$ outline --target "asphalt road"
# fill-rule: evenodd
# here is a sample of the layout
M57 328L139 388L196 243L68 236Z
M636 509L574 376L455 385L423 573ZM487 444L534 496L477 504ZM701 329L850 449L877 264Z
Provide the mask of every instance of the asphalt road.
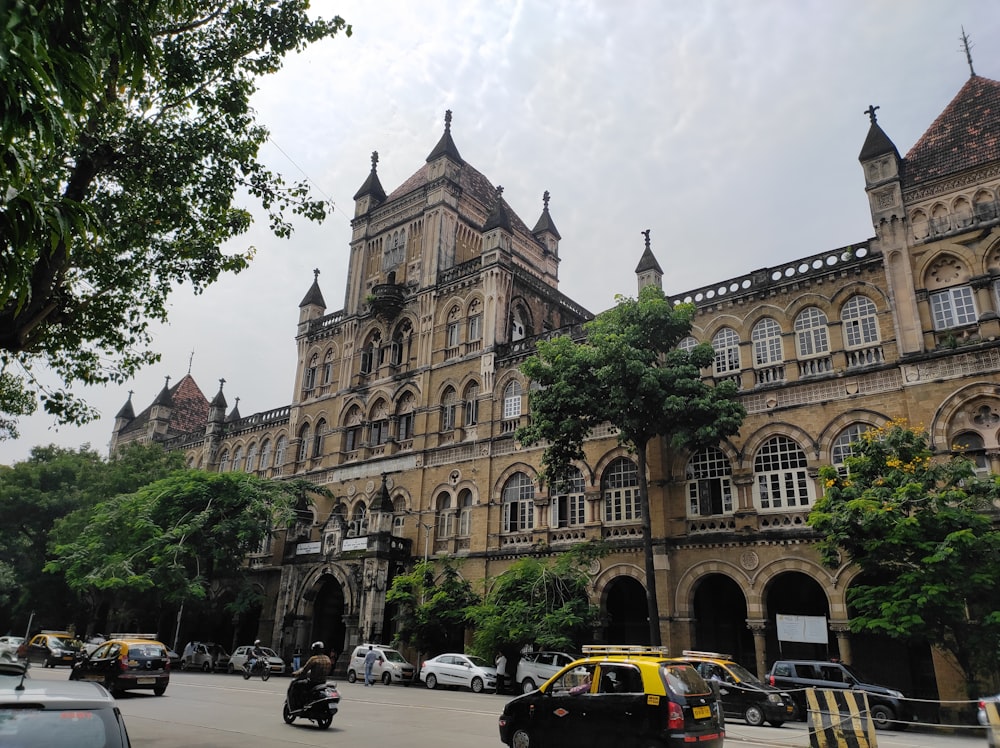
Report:
M266 683L257 678L247 681L236 675L173 672L167 693L159 698L146 691L123 695L119 701L134 748L271 748L342 745L367 746L404 746L408 748L504 748L498 739L497 718L507 697L461 691L429 690L421 685L365 688L361 683L340 682L341 708L329 730L321 730L308 721L285 725L280 714L289 678L273 677ZM784 748L806 748L810 745L805 722L787 723L780 728L748 726L735 720L727 724L727 745ZM878 732L878 748L981 748L987 744L983 735L954 736L910 730L903 732ZM30 671L33 679L67 679L67 668L47 669L35 667Z

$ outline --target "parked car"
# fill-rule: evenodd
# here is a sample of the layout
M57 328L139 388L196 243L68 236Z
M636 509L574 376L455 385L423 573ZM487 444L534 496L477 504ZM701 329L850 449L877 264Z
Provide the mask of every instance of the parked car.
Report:
M242 672L243 667L249 658L254 645L245 645L237 648L229 659L229 663L227 669L228 673ZM260 648L264 653L267 658L270 669L272 674L281 674L285 673L287 666L283 659L276 654L271 648L261 646Z
M785 722L796 717L796 708L790 694L763 682L755 675L733 660L732 655L710 652L684 650L680 659L692 664L706 681L718 681L718 690L725 716L743 719L748 725L759 726L767 722L777 728Z
M535 689L569 664L578 658L562 652L546 651L539 651L521 655L516 667L515 681L521 693L527 693Z
M30 639L25 647L25 657L30 664L41 664L47 667L54 667L58 665L72 666L83 651L81 642L68 632L43 631Z
M445 653L424 661L421 665L419 679L431 690L439 686L460 687L468 688L477 694L487 690L496 691L496 668L480 657L458 653Z
M100 683L112 694L117 695L128 690L152 690L155 695L160 696L164 694L169 683L170 664L166 645L154 639L144 638L125 638L121 639L110 639L97 647L93 652L84 655L74 664L69 680L94 681Z
M839 662L816 660L777 660L771 667L767 680L770 685L790 692L800 713L804 718L808 712L805 695L807 688L852 690L863 691L867 694L870 718L877 729L905 729L908 721L913 721L912 708L906 705L905 698L900 691L873 683L853 668Z
M704 748L722 748L725 733L722 709L713 690L691 664L671 658L660 648L607 646L603 647L584 647L584 657L568 665L536 690L511 699L504 707L498 722L501 741L514 748L554 745L613 745L617 748L645 748L652 745L671 748L694 745Z
M0 637L0 662L14 662L18 661L18 649L24 641L23 637L9 635Z
M221 645L211 642L192 641L187 643L180 658L180 666L182 670L200 670L204 672L221 671L233 672L229 667L230 656Z
M15 678L19 681L21 678L29 677L27 673L27 665L24 660L10 661L4 661L0 660L0 688L18 681L8 680Z
M977 718L980 725L989 728L986 730L988 745L989 748L998 748L998 742L995 738L994 732L1000 731L1000 728L989 729L990 722L987 712L987 703L990 703L994 710L1000 710L1000 694L994 694L996 695L981 697L978 702L978 711Z
M67 681L37 680L24 680L22 689L4 679L0 683L0 723L3 727L0 744L29 748L73 747L78 748L130 748L131 745L123 717L111 694L99 684Z
M394 682L409 685L413 680L415 672L415 666L409 662L397 650L377 644L361 644L354 649L348 665L347 679L352 684L359 678L364 678L364 661L370 646L381 655L382 663L376 662L372 669L373 677L384 684L389 685Z

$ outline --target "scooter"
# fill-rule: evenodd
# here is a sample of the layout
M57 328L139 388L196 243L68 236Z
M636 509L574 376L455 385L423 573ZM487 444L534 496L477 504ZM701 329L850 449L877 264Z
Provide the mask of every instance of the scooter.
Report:
M328 682L310 685L308 690L301 695L303 705L292 709L292 691L296 681L292 681L288 688L282 714L284 721L290 725L296 718L301 717L316 722L319 728L328 729L339 708L340 695L336 683Z

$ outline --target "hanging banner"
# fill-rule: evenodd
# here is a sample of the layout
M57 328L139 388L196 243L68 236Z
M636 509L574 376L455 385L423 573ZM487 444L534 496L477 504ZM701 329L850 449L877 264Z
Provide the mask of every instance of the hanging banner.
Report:
M828 644L828 630L826 616L803 616L776 614L777 637L779 641L786 641Z

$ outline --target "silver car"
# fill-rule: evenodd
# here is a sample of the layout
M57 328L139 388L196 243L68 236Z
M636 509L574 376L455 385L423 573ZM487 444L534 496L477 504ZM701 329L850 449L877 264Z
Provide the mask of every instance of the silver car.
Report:
M432 689L442 686L470 688L476 694L486 690L495 691L497 673L495 667L482 658L476 656L457 653L446 653L422 662L419 679L424 682L427 688Z
M253 645L245 645L237 648L229 659L228 670L229 673L241 672L244 666L248 660L253 649ZM260 648L264 653L267 659L272 674L283 674L286 669L286 663L272 649L262 646Z
M540 651L521 655L516 670L515 681L523 694L534 690L566 666L578 658L562 652L546 651Z
M14 662L18 661L18 647L24 643L24 637L12 636L9 635L0 637L0 661L5 662Z

